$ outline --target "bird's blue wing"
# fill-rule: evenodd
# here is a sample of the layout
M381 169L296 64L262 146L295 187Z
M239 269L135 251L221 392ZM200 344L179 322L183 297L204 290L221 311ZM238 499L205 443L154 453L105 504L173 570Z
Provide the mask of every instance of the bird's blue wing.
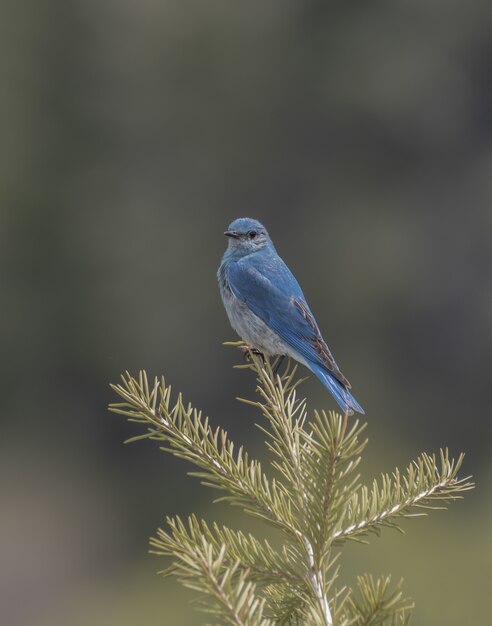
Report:
M226 271L228 284L234 295L246 304L251 311L280 336L282 340L309 362L320 366L332 375L346 388L350 388L350 383L340 371L323 338L296 280L279 256L264 258L261 264L253 263L246 257L240 261L229 263Z

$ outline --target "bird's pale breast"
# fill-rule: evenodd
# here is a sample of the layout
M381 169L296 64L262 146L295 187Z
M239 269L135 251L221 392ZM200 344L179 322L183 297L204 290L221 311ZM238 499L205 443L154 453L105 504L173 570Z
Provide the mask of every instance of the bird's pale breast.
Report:
M289 354L291 351L276 333L272 330L240 300L234 295L227 283L225 273L225 269L221 267L218 274L220 293L231 325L241 338L253 347L264 353L271 355L280 355Z

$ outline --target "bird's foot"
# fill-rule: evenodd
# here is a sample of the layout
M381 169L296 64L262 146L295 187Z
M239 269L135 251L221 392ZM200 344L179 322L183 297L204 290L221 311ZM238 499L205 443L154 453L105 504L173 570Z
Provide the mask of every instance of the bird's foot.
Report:
M250 359L251 355L258 356L262 358L263 362L265 361L265 357L263 353L259 350L255 348L244 342L238 343L234 346L243 353L245 359Z

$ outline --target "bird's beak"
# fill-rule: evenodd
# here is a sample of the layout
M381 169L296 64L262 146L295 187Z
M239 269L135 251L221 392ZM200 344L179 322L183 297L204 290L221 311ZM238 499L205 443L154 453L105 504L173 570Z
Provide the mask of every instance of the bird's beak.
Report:
M224 232L224 236L225 235L232 238L237 239L239 238L239 234L235 231L228 230Z

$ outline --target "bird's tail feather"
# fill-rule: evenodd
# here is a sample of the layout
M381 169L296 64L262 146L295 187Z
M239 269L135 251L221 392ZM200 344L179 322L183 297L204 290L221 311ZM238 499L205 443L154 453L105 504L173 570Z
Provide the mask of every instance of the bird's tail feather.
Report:
M310 368L332 395L343 411L348 413L349 415L353 415L354 411L363 414L365 413L363 409L353 396L338 380L325 370L316 364L309 364Z

